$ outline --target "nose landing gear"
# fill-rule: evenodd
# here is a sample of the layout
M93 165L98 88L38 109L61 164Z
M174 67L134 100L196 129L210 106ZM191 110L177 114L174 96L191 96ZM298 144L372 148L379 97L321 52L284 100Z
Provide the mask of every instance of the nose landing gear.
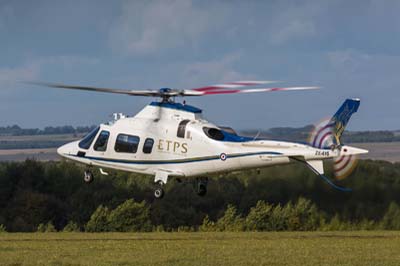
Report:
M154 191L154 196L156 199L160 199L163 198L165 193L164 194L163 184L164 186L167 182L169 173L164 171L158 171L155 173L155 177L154 182L156 185L156 187Z

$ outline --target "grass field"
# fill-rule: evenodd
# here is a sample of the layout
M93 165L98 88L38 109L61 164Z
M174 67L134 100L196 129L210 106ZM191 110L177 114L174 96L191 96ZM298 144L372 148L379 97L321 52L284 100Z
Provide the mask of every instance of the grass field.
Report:
M291 265L355 265L364 266L391 265L396 266L400 265L400 232L285 232L281 233L145 233L141 234L131 233L106 233L102 234L80 233L66 233L0 234L0 265L142 265Z

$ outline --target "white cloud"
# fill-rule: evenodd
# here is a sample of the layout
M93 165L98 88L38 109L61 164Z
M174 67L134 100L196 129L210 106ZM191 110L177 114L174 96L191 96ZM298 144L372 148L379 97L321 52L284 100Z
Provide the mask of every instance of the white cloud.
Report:
M317 27L318 21L329 6L329 4L319 5L319 3L308 2L300 5L294 4L286 4L275 6L276 11L282 9L282 11L273 13L267 26L267 33L271 44L276 45L284 44L288 42L311 37L317 35L318 31Z
M125 2L123 6L121 15L111 29L109 33L110 44L114 51L124 54L133 55L147 55L173 48L191 47L195 46L197 41L207 32L214 29L215 25L220 21L222 14L215 10L213 11L199 8L194 6L192 1L176 0L166 0L164 1L150 1L146 2L134 1Z
M328 62L336 76L340 75L341 79L346 78L354 82L359 82L370 87L377 86L377 89L385 87L398 91L397 90L399 82L398 75L398 70L400 66L400 56L380 54L370 54L360 51L352 49L348 49L344 50L338 50L327 53Z
M0 67L0 94L4 96L5 95L12 94L15 88L22 86L23 82L30 81L35 81L40 80L40 76L44 69L53 67L54 66L62 66L62 68L68 70L72 70L80 65L87 64L93 65L98 63L98 60L92 58L73 56L56 56L54 57L47 57L31 60L27 63L14 67Z
M201 50L192 48L210 49L212 42L217 47L221 47L221 43L230 47L238 48L246 42L263 42L275 46L312 37L318 36L318 22L324 17L330 5L320 5L308 2L302 5L284 3L247 5L242 3L211 2L206 5L198 2L179 0L166 0L164 1L130 1L123 4L121 14L114 22L109 31L109 43L113 51L124 55L137 56L159 55L174 49L180 53L188 54Z
M235 69L235 65L240 61L241 55L239 54L230 54L220 58L216 59L207 61L203 61L197 62L184 66L181 76L181 83L186 84L190 84L196 86L207 85L211 82L228 82L233 81L254 78L251 76L242 74L237 70Z

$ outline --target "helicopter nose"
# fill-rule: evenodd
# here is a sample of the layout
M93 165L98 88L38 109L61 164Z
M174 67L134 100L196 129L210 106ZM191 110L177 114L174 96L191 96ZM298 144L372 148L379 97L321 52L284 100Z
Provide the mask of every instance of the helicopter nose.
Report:
M77 149L77 143L75 142L71 142L73 143L68 143L62 146L57 149L57 153L61 156L72 155L76 155Z

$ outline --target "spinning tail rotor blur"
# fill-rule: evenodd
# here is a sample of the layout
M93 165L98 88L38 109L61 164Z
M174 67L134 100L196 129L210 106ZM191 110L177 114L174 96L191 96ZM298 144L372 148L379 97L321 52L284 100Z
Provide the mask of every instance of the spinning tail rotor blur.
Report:
M335 178L338 180L342 180L349 176L354 170L357 164L358 158L357 154L348 153L348 148L343 146L341 142L341 137L348 123L351 116L358 110L360 103L360 99L347 99L344 103L332 118L323 120L315 125L314 129L311 133L309 139L309 143L314 147L321 149L339 150L338 156L333 159L333 167Z

